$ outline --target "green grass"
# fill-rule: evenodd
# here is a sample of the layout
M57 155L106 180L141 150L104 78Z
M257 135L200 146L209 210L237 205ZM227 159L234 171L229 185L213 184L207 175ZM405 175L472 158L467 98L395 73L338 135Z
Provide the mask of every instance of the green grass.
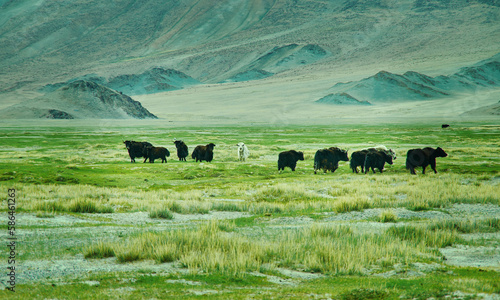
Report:
M463 239L462 234L499 232L500 224L497 217L477 217L473 219L419 220L398 219L392 209L404 208L417 212L446 210L456 204L500 205L498 186L500 182L500 127L469 123L457 124L447 130L424 124L310 126L181 128L168 125L111 126L106 132L94 126L75 127L53 124L28 128L22 125L2 127L0 151L0 189L17 188L17 213L34 214L44 225L18 225L20 230L44 233L26 238L18 258L25 261L70 258L83 254L88 259L110 258L124 264L153 260L156 264L171 263L183 272L166 275L144 271L84 275L84 279L100 281L100 286L90 288L78 279L64 279L68 285L20 284L16 298L112 298L117 289L131 287L120 279L133 278L135 284L127 297L158 298L186 298L209 297L227 299L305 298L309 297L343 299L414 299L442 298L456 291L474 294L500 292L496 273L476 268L456 268L447 266L418 278L383 278L363 274L368 268L376 274L393 270L396 263L410 269L412 263L443 263L437 248L462 244L474 246L476 242ZM381 174L353 174L346 162L342 162L334 174L313 174L313 158L316 150L333 145L352 151L382 143L396 151L398 158ZM426 146L442 147L450 156L437 159L438 174L430 173L413 176L404 167L407 149ZM146 140L169 149L172 154L167 164L130 163L123 139ZM214 162L210 163L179 162L172 141L174 137L183 139L192 150L196 144L216 143ZM376 232L364 232L348 221L330 222L328 217L348 213L353 215L371 208L382 208L382 214L368 221L377 221L381 229ZM323 275L320 279L300 280L285 289L252 272L258 272L293 280L279 272L282 268ZM112 217L103 224L94 224L105 213L130 213L147 212L155 224L115 224ZM276 163L278 152L289 149L304 151L306 160L298 162L296 171L278 172ZM238 162L235 144L244 140L252 153L245 163ZM240 216L233 221L198 221L218 212ZM89 221L68 226L56 222L69 216ZM200 286L187 286L180 283L166 283L166 279L183 279L201 282ZM285 223L286 219L306 219L314 221L298 225ZM181 214L180 219L194 219L178 224L171 220L172 212ZM215 290L219 293L196 296L192 291ZM58 235L47 229L64 228L68 230ZM499 242L484 240L485 246Z
M152 218L157 218L166 219L170 220L174 218L174 217L171 211L167 208L162 208L158 209L154 209L149 212L149 217Z

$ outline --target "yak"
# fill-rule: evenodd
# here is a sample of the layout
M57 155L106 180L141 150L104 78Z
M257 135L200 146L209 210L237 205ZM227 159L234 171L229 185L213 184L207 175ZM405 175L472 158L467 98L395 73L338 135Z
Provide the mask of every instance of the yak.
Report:
M247 147L243 142L240 142L236 145L238 146L238 150L237 154L238 154L239 161L245 161L249 156L249 151Z
M387 149L385 146L381 145L382 146L378 146L370 148L366 148L358 151L354 151L351 156L350 162L350 166L353 172L354 173L358 173L358 171L357 167L361 167L361 172L365 174L364 166L366 158L366 155L371 152L376 152L381 151L391 156L394 161L397 158L396 153L391 149Z
M380 173L382 173L386 162L391 165L393 164L393 157L385 152L386 151L374 151L372 152L368 152L366 156L364 166L364 171L366 175L370 171L370 167L374 174L375 172L375 168L379 169Z
M187 145L181 140L174 140L174 143L177 150L177 155L180 161L186 161L186 158L189 154Z
M351 170L352 168L353 173L358 173L358 171L357 167L360 166L361 168L361 172L364 173L364 165L366 157L366 155L370 152L366 149L363 150L355 151L351 154L350 164Z
M154 146L151 143L147 142L123 141L128 151L129 155L131 159L131 163L135 163L135 158L138 157L143 157L145 158L144 162L146 162L147 158L147 153L145 148L150 146Z
M338 167L338 161L349 161L348 157L347 150L343 150L337 147L331 147L327 149L321 149L316 152L314 159L314 173L316 174L318 169L323 169L325 173L328 171L334 172Z
M416 175L415 171L415 167L423 167L422 174L425 174L425 169L429 164L434 172L437 173L436 166L436 157L447 157L448 154L441 148L439 147L435 149L430 147L426 147L422 149L419 148L408 150L407 154L406 165L406 169L409 169L412 175Z
M170 153L167 148L161 147L147 146L146 145L145 150L147 154L147 158L149 159L149 163L154 163L154 160L160 158L162 159L162 163L165 162L166 164L167 160L166 157L170 157Z
M204 161L211 162L213 159L213 150L216 145L212 143L210 143L206 145L205 146L201 145L196 146L196 147L192 153L191 157L197 161L195 162L206 160Z
M280 153L279 152L278 163L278 169L279 171L284 170L285 167L290 167L294 172L295 170L297 161L300 160L304 161L304 156L303 152L299 152L294 150L290 150L288 151L284 151Z

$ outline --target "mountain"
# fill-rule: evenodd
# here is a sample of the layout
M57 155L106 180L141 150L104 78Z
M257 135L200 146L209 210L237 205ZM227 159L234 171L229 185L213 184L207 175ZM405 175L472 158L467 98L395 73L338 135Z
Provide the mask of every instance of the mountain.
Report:
M82 80L91 81L123 93L130 95L148 94L174 90L180 89L202 83L197 80L179 71L171 69L165 69L156 67L139 74L126 74L113 77L109 79L93 74L89 74L76 78L71 79L66 82L45 85L40 91L45 92L51 92L71 82Z
M499 36L499 2L492 0L450 0L442 1L404 0L400 1L378 0L338 0L334 1L312 0L222 0L218 1L192 0L163 2L154 0L122 0L103 2L88 0L49 1L27 0L8 0L0 2L0 89L6 92L23 89L32 91L48 83L60 82L94 73L104 78L118 77L128 74L140 74L154 67L177 70L205 83L219 83L251 70L262 70L272 73L286 73L295 76L299 73L289 71L333 73L341 68L348 69L352 66L384 70L386 65L403 66L413 60L423 66L437 61L440 66L459 65L498 52Z
M132 0L103 1L81 0L51 1L27 0L0 0L0 110L24 102L26 113L31 109L39 109L32 115L59 118L95 116L96 112L80 115L62 103L75 97L64 98L60 89L75 81L84 80L130 96L162 118L203 122L314 122L339 119L352 114L350 105L335 105L335 103L368 103L360 111L367 116L420 115L458 116L463 112L497 103L498 59L492 56L500 53L500 2L496 0L300 0L186 0L182 1ZM319 100L330 105L314 103Z
M140 119L156 119L157 117L151 113L138 102L123 94L91 81L77 80L61 87L54 91L50 92L43 96L14 105L0 111L6 118L27 119L45 118L56 119L129 119L133 118Z
M345 93L341 93L339 94L331 94L327 95L316 101L315 100L316 103L335 104L342 104L367 105L371 105L371 103L367 101L360 101L357 99Z
M365 101L373 103L378 103L400 101L426 100L440 98L458 94L459 93L469 93L484 88L500 87L500 55L495 55L490 59L468 67L463 67L457 72L449 76L442 75L433 77L413 71L405 72L403 75L391 73L386 71L381 71L374 75L358 81L342 83L338 83L331 88L327 97L334 95L341 96L345 99L353 99L357 101ZM324 102L323 97L316 102Z

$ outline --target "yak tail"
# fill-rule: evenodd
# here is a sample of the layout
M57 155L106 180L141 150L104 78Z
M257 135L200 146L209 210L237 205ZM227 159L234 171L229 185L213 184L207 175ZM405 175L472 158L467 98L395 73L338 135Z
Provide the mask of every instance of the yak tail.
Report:
M321 164L319 155L316 152L314 159L314 170L319 170L320 168L320 166Z

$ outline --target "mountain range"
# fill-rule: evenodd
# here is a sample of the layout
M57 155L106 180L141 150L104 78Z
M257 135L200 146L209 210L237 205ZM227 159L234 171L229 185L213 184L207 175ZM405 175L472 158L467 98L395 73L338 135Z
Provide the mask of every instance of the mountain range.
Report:
M370 107L400 101L435 99L451 99L465 93L476 93L486 86L496 91L498 76L497 55L500 51L500 1L496 0L302 0L225 0L145 1L121 0L106 2L90 0L47 1L31 0L7 0L0 3L0 109L32 100L55 96L58 90L80 80L94 83L124 95L132 96L159 117L193 114L210 118L223 112L229 118L237 118L238 107L245 107L244 113L269 119L264 112L275 115L312 112L317 100L323 99L321 112L328 113L327 103L371 103ZM494 104L495 94L484 96L467 107L460 108L462 112ZM217 106L217 111L207 110L223 100L230 104ZM50 108L71 114L64 109ZM55 111L54 116L66 116ZM255 93L265 98L255 98Z

